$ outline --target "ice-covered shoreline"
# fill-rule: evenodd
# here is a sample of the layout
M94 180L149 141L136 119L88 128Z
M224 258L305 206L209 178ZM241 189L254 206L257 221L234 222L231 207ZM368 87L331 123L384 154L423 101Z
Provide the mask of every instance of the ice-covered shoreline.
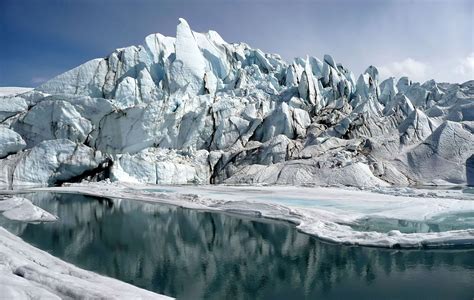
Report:
M326 241L340 244L392 248L442 248L474 245L474 229L424 233L403 233L393 230L387 233L355 231L351 226L357 219L366 216L397 217L415 221L427 219L442 214L461 212L474 212L474 199L469 195L463 195L459 192L432 191L401 189L368 191L351 188L282 186L231 186L227 185L183 186L167 186L108 183L92 183L72 184L60 187L47 187L25 188L18 190L0 190L0 194L4 194L6 199L3 206L6 211L14 206L21 211L21 193L42 192L71 193L110 198L119 202L123 199L165 204L200 210L287 221L296 226L298 230ZM9 297L48 297L54 299L64 296L111 297L134 299L167 299L167 297L152 293L119 281L80 269L28 244L4 229L0 227L0 286Z
M0 226L0 287L2 299L62 299L66 298L83 299L170 299L169 297L157 294L114 279L81 269L31 245L4 229Z
M286 221L296 224L298 230L326 241L342 244L391 248L442 248L474 245L474 228L469 229L422 233L402 233L396 230L386 233L371 231L357 231L350 227L358 218L367 217L397 218L414 221L424 221L436 216L452 213L474 212L474 201L464 199L452 199L460 194L452 193L453 198L446 198L446 192L439 192L443 197L436 197L436 191L427 194L422 191L416 196L405 191L390 194L349 188L278 186L240 186L218 185L196 186L166 186L127 184L86 183L66 186L24 189L23 192L44 191L67 193L79 193L87 195L119 199L128 199L174 205L186 208L246 215ZM300 205L306 203L319 202L318 205Z
M14 197L3 199L0 196L0 211L5 218L12 220L27 222L49 222L56 221L57 217L42 209L32 204L30 200L20 197Z

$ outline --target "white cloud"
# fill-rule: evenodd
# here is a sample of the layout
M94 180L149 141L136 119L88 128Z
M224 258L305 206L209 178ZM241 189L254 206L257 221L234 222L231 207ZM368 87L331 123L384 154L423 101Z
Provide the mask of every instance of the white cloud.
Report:
M390 77L395 77L399 78L404 76L408 76L411 80L416 81L423 82L429 79L427 74L429 67L428 65L424 63L411 58L405 58L407 59L397 62L393 62L389 64L378 67L381 79L384 79Z
M464 80L470 80L474 79L474 52L473 52L463 59L459 60L459 64L456 66L454 70L455 74L459 75Z

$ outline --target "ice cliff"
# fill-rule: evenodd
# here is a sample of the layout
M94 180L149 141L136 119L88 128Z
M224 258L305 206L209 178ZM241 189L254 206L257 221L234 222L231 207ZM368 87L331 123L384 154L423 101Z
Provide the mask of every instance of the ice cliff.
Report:
M32 91L0 96L0 185L52 185L70 181L110 179L120 181L165 184L198 183L242 183L344 185L357 186L431 184L474 184L474 81L458 84L438 83L432 80L422 84L412 82L408 78L380 80L376 67L370 66L359 78L328 54L321 60L315 57L297 58L288 64L277 55L264 53L243 43L227 43L214 31L203 33L193 32L185 20L179 19L176 38L153 34L146 37L143 45L118 49L106 57L89 61L45 83Z

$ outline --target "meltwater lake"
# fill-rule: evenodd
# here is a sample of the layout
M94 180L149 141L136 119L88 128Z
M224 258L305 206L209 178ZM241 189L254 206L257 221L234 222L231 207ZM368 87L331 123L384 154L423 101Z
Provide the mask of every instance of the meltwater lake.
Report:
M21 195L59 218L58 222L33 224L10 221L0 216L0 225L37 247L82 268L115 278L152 291L182 299L472 299L474 295L474 249L420 250L396 250L328 244L306 234L301 233L290 223L248 218L221 213L211 213L158 204L126 200L107 199L80 195L38 192ZM381 224L384 228L391 225Z

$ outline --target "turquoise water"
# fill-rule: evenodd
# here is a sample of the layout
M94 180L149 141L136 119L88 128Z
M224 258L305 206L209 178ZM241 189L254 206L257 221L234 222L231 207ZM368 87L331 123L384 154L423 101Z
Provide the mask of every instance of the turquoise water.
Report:
M336 199L330 199L332 200L315 198L311 199L304 199L293 197L270 195L272 196L266 196L254 197L250 199L263 202L268 202L275 203L286 206L299 207L303 207L328 209L329 211L334 210L341 209L354 212L365 213L376 213L381 211L384 207L383 203L376 205L375 203L371 203L371 205L361 205L360 202Z
M474 295L474 250L417 250L403 251L327 244L300 232L287 223L250 219L223 214L203 212L175 207L124 200L118 201L68 194L36 193L25 195L39 206L59 216L60 220L54 223L30 224L14 222L2 219L2 225L28 242L80 267L122 280L149 290L183 299L472 299Z

